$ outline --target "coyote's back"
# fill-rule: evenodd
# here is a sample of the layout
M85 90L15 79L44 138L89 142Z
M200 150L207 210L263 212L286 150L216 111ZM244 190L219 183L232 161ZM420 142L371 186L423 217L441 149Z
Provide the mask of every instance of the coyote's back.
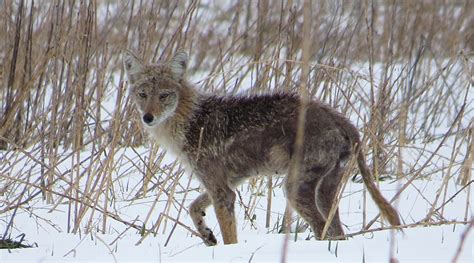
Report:
M246 178L262 174L286 174L293 155L300 101L295 94L281 93L272 95L219 97L199 93L184 77L187 64L187 55L183 52L178 52L169 63L146 65L131 52L124 52L124 64L131 87L130 95L141 116L144 127L161 146L177 155L196 176L206 190L191 204L190 213L194 223L206 244L213 245L217 242L213 233L204 222L205 210L209 205L213 204L225 244L238 242L234 210L235 194L233 189ZM397 213L378 191L360 150L360 141L357 129L342 115L324 103L313 101L308 104L304 130L305 138L301 168L296 181L285 181L285 187L290 204L310 225L316 237L320 238L329 212L337 194L337 189L342 177L346 162L350 155L356 153L361 172L369 191L385 216L392 225L400 225ZM337 210L326 236L330 239L344 239L344 234Z

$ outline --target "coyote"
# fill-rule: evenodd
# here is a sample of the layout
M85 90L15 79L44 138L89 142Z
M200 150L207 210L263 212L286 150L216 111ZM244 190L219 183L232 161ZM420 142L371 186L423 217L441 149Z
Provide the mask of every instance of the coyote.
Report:
M237 242L237 230L234 208L236 197L234 190L244 179L263 174L287 174L294 149L297 123L300 101L296 94L279 93L272 95L246 96L217 96L204 94L195 89L185 78L188 56L184 51L178 51L170 61L157 64L146 64L129 50L123 53L123 62L130 86L130 96L140 114L143 125L160 146L177 156L197 177L206 191L190 204L190 215L194 224L206 245L217 245L217 239L204 220L206 208L213 204L225 245ZM311 101L307 106L307 111L304 127L304 144L302 160L297 180L286 180L285 187L289 203L298 214L311 226L316 238L320 238L344 171L346 162L352 154L357 154L357 162L367 188L384 216L393 225L401 225L397 212L384 198L376 187L362 152L358 130L342 115L329 106L319 101ZM344 234L337 209L326 235L327 239L344 239Z

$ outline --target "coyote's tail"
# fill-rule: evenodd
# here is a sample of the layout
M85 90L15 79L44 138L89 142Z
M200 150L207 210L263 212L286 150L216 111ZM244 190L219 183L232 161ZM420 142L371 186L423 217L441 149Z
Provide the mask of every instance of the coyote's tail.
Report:
M375 202L378 206L382 214L388 221L392 226L399 226L401 223L397 212L394 208L382 195L376 186L374 182L374 178L369 169L366 163L365 158L361 150L360 143L357 143L355 151L357 155L357 160L360 171L362 175L363 180L370 194Z

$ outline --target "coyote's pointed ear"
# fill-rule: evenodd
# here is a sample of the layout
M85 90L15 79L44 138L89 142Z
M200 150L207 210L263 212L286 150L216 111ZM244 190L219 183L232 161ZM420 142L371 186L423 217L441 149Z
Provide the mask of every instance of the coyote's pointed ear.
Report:
M170 62L169 66L172 73L175 79L179 80L183 79L184 75L186 71L188 61L188 57L187 53L183 50L179 50L174 56Z
M139 74L143 71L144 67L144 63L132 52L128 50L125 50L123 54L123 63L129 82L133 84L137 79Z

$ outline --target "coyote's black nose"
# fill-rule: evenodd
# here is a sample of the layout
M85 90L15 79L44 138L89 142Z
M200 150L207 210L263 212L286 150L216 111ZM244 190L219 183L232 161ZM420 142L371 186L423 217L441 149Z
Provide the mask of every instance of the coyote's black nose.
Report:
M152 122L154 117L153 116L152 114L148 113L146 113L143 117L143 121L148 124Z

